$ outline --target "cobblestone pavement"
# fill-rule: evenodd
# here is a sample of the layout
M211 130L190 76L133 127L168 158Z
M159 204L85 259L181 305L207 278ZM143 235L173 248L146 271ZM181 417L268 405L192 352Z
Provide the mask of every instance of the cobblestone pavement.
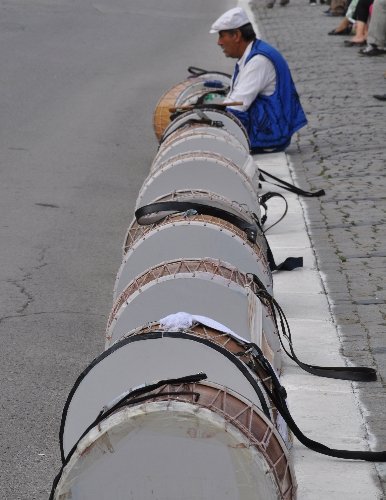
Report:
M326 35L338 25L341 19L328 17L322 13L328 8L324 5L311 6L306 0L292 0L288 6L281 7L277 2L273 9L265 9L264 0L252 0L251 7L256 16L262 37L281 51L288 61L309 122L287 151L293 164L297 181L303 188L326 189L326 197L305 200L309 232L334 316L341 336L342 352L352 364L377 367L379 381L368 384L357 384L354 388L358 393L372 448L378 450L386 448L386 291L384 286L386 272L386 133L385 129L386 103L375 100L373 94L386 93L386 56L372 57L359 56L358 48L344 47L346 37ZM386 467L378 464L377 468L386 498Z

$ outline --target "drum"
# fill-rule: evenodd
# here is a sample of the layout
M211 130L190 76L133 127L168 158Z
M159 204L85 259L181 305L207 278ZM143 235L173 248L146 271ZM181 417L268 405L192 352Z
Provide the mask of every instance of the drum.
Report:
M61 474L53 496L57 500L64 498L81 499L85 498L102 499L107 498L145 500L152 498L175 500L216 499L243 500L292 500L296 498L296 480L288 450L273 424L258 407L254 406L248 399L223 386L211 383L169 383L165 381L164 385L147 388L134 392L125 405L100 420L99 424L92 428L78 444Z
M247 132L241 122L231 113L224 110L218 110L207 108L188 111L176 117L166 128L160 142L164 141L169 135L181 127L196 122L217 128L223 128L233 135L249 152L250 150L250 144Z
M94 360L78 378L69 396L63 412L60 435L62 454L65 458L86 429L99 413L103 407L124 393L130 388L168 378L178 378L190 373L205 373L210 381L223 385L250 399L270 419L276 423L277 413L273 414L273 407L260 380L270 379L266 371L253 371L245 362L252 362L253 358L249 353L243 358L238 353L247 351L242 342L236 340L230 335L211 328L197 325L194 330L180 331L162 331L153 324L151 329L143 328L119 342Z
M244 206L251 212L260 215L260 206L256 188L248 175L237 165L221 155L208 152L195 152L175 156L159 165L156 171L149 174L140 190L136 204L136 209L149 204L162 197L174 191L183 190L200 190L204 189L224 198L235 201Z
M172 139L169 139L162 143L156 156L152 164L150 172L154 172L163 163L178 155L189 153L198 153L203 152L214 153L230 160L244 171L251 180L257 192L259 185L259 172L257 166L249 152L229 133L220 135L211 131L216 130L207 126L206 132L191 130L190 134L185 133L182 135L173 134Z
M126 252L116 278L114 289L114 300L137 275L162 262L182 258L208 258L219 259L228 263L245 273L255 273L272 295L272 275L267 258L267 247L266 242L261 232L257 234L256 242L250 241L245 232L229 222L209 215L188 215L181 213L169 215L155 224L143 226L134 221L130 227L126 239Z
M229 132L226 128L214 127L199 123L193 124L188 123L178 128L167 136L164 139L159 146L159 152L163 147L167 147L171 143L176 140L190 136L192 133L197 134L205 133L236 144L246 152L249 152L248 148L246 148L244 143L239 141L239 139Z
M231 160L237 164L244 164L250 152L232 135L226 130L212 127L190 126L190 127L179 129L169 136L165 141L160 144L157 155L154 159L151 170L155 170L157 165L162 162L173 156L194 151L207 151L217 153Z
M164 318L158 323L153 323L139 328L125 335L124 338L140 335L158 332L162 332L164 336L169 335L173 332L178 332L201 339L203 342L208 341L215 344L220 348L226 349L229 354L235 356L245 364L252 372L258 383L262 380L266 387L272 392L274 386L271 373L267 369L260 361L258 354L251 349L251 344L245 339L218 323L209 318L198 316L192 316L185 313L177 313ZM269 403L269 408L270 418L274 423L281 436L289 448L292 438L286 423L279 413L274 404L267 396ZM271 365L271 368L275 373L277 379L279 380L279 375ZM246 395L243 390L239 390L238 393ZM270 364L269 361L265 357L265 363ZM262 392L266 395L266 391L262 387ZM206 369L201 371L207 373Z
M106 349L129 332L149 322L156 321L170 314L180 311L211 318L234 332L238 332L244 338L257 344L262 350L265 356L279 373L281 366L280 343L271 308L256 297L257 286L250 276L241 272L236 268L226 263L211 259L186 259L166 262L151 268L130 282L115 302L108 320L106 332Z
M219 88L214 88L208 85L212 79L223 85L222 89L225 89L229 86L230 80L227 76L219 74L206 74L205 77L190 78L178 83L162 95L157 104L153 116L153 126L157 139L160 140L164 131L170 122L170 108L197 103L198 98L208 93L215 95Z

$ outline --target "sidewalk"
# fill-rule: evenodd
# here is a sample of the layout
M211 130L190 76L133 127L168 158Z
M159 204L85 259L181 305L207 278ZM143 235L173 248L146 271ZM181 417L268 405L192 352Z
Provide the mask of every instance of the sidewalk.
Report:
M383 286L386 263L386 238L383 231L386 210L384 169L386 162L384 125L386 106L372 98L372 94L385 92L386 83L383 77L386 58L361 58L357 49L343 47L343 37L330 37L326 34L339 23L340 18L328 18L322 14L326 7L292 0L289 6L266 9L262 3L251 5L261 37L279 49L287 59L310 124L300 132L286 154L255 156L261 167L283 177L291 174L296 183L307 189L326 189L327 195L321 199L301 200L287 193L290 209L285 221L267 234L278 261L289 255L306 257L304 270L278 274L274 277L274 295L286 312L293 332L295 346L301 359L314 364L375 366L378 372L378 381L366 385L311 377L286 360L283 384L288 390L290 407L300 427L307 436L335 448L380 450L386 448L386 426L384 417L386 402L385 292ZM384 465L340 460L322 456L308 450L295 441L293 451L299 487L298 499L384 499L386 474ZM280 213L279 201L270 214L273 221L275 210ZM248 9L248 3L242 0L241 5Z

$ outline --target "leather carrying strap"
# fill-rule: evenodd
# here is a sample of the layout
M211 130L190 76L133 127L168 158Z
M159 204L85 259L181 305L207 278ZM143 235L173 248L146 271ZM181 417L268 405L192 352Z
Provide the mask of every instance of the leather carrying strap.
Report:
M255 275L251 275L258 288L256 292L257 297L264 303L268 303L272 309L275 324L279 335L280 343L285 353L305 371L311 374L321 377L364 382L375 381L377 378L376 372L373 368L363 367L326 367L308 364L299 360L294 350L290 328L285 315L282 309L275 299L271 296L259 278ZM282 336L286 338L289 348L284 344Z
M222 128L224 125L222 121L212 120L203 113L202 112L202 116L198 119L193 118L186 121L178 125L172 130L162 136L160 140L160 144L165 141L167 137L181 128L189 125L193 125L197 124L202 125L206 125L210 127ZM169 117L172 121L184 113L176 112Z
M262 228L255 215L255 224L251 224L240 217L225 210L207 205L194 202L171 201L154 203L141 207L135 211L135 216L139 225L148 225L154 222L146 222L146 216L160 212L175 212L179 213L188 212L192 210L199 214L213 216L226 221L232 224L245 232L249 241L255 244L258 230L260 231L266 242L267 248L267 257L271 271L278 271L283 270L290 271L303 265L303 257L288 257L285 261L278 265L276 264L271 250Z
M314 192L306 191L283 180L259 168L260 174L259 179L264 182L271 182L266 180L262 174L274 180L280 184L271 183L286 190L301 196L308 197L319 197L325 195L325 191L322 189Z
M187 78L194 78L200 76L202 76L208 73L212 73L222 75L231 78L230 74L217 71L213 71L200 68L193 66L188 66L187 71L192 75Z
M251 243L256 243L256 240L258 228L256 224L251 224L240 217L222 209L194 202L171 201L154 203L141 207L135 211L135 217L139 225L148 225L144 217L159 212L185 212L194 211L199 214L211 216L227 221L245 232L248 239Z
M260 348L255 344L250 344L246 345L251 349L251 353L256 361L260 363L264 370L269 373L272 384L272 391L266 384L264 380L260 380L270 398L289 428L300 442L308 448L318 453L332 457L353 460L361 460L375 462L386 462L386 451L373 452L373 451L342 450L330 448L323 444L308 438L304 435L295 422L288 408L286 401L287 394L285 389L280 383L275 372L270 364L264 356Z

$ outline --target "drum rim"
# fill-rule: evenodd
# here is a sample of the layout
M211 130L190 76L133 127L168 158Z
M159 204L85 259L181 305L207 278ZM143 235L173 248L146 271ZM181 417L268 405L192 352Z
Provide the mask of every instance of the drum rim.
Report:
M236 237L241 240L240 244L251 249L254 255L261 257L255 249L257 246L263 253L263 258L265 267L269 268L269 264L262 245L258 245L258 242L254 243L248 240L245 232L233 224L217 217L203 214L198 214L191 216L187 219L182 219L183 215L179 213L168 215L161 220L143 227L134 220L128 230L124 245L125 253L122 264L126 263L127 256L131 249L137 248L143 240L147 239L159 230L165 230L169 227L192 225L202 226L204 227L209 226L229 234L232 238ZM131 238L131 242L127 244L131 230L135 230L136 226L145 228L139 236ZM259 232L260 240L264 245L264 239Z
M243 166L245 165L249 159L250 153L243 147L239 141L232 143L224 138L216 136L210 136L208 133L206 137L204 133L193 135L188 135L185 137L176 137L174 140L167 144L162 149L160 148L153 160L150 168L150 172L154 171L158 168L157 165L166 162L165 157L168 153L172 153L167 157L170 158L177 156L172 150L188 141L193 141L199 139L204 140L208 140L211 142L216 141L227 147L232 147L234 151L244 158ZM198 147L193 144L194 149L188 150L189 154L200 152L201 153L206 152L212 154L219 154L207 148L208 149L198 149ZM231 159L227 156L224 156L224 158ZM178 154L184 154L183 152Z
M146 407L151 412L165 411L159 408L159 402L168 402L172 409L180 413L197 408L214 414L219 422L230 422L231 426L247 440L259 454L262 454L264 461L273 474L273 478L280 500L295 500L298 486L290 450L275 426L263 413L260 408L256 407L249 399L233 390L216 383L210 382L206 380L197 382L185 383L170 383L166 380L162 387L165 393L160 392L156 393L145 402L138 402L124 408L120 408L115 414L120 416L117 423L115 418L113 424L120 423L125 424L132 416L139 412L145 413L142 408ZM180 391L187 384L190 388L191 394L200 393L200 387L203 387L202 393L206 398L210 397L212 400L197 404L186 397L181 400L178 399L178 394L167 394L177 385ZM271 437L273 437L281 452L280 457L273 461L273 457L266 452L267 448L266 444L271 442ZM252 414L266 429L262 439L257 438L254 429L249 425L253 418ZM244 408L233 416L226 411L228 407L225 402L230 398L235 400L239 406ZM77 445L91 433L96 430L98 434L96 438L103 436L109 429L108 424L99 430L94 427L82 438L78 441ZM248 411L251 415L247 417L248 427L236 417ZM285 465L280 476L276 467L284 457ZM61 481L65 469L76 459L75 452L71 459L61 471ZM220 406L212 403L218 400L221 393ZM77 453L79 457L84 456L84 449ZM93 439L91 443L95 443L98 439ZM86 450L91 445L87 444ZM56 487L60 484L58 480Z
M241 121L234 115L224 110L220 110L218 109L214 110L209 107L203 107L199 110L205 113L206 112L211 112L215 111L215 112L223 115L228 117L235 122L235 123L240 129L245 139L250 151L250 141L246 130ZM168 124L160 138L159 142L160 144L164 141L165 135L167 136L168 130L173 123L175 123L175 119ZM193 110L189 110L179 116L177 120L182 117L195 113L194 108Z
M71 402L79 386L91 370L106 358L117 350L130 343L145 340L168 338L184 338L188 340L193 340L212 348L222 354L238 368L248 381L255 391L262 406L262 412L273 425L267 404L263 394L255 379L251 374L252 370L243 361L226 349L218 344L207 339L183 332L160 330L142 334L135 334L118 340L114 344L92 360L90 364L83 370L77 378L68 395L62 413L59 434L59 443L61 459L63 463L67 456L71 451L73 446L66 455L64 451L64 436L66 421ZM268 395L266 396L269 401Z
M253 290L257 287L252 278L247 277L250 274L241 271L233 265L219 259L209 258L178 258L159 263L142 272L130 281L120 295L115 300L107 322L107 330L109 329L115 317L119 314L119 310L125 305L130 295L126 297L129 288L133 288L135 283L139 286L132 295L137 291L155 281L164 279L179 279L175 276L193 275L192 278L197 278L196 274L208 274L217 275L229 281L229 286L233 285L237 287L245 288L247 284ZM173 265L177 265L177 270L166 274L161 274L157 277L154 276L158 271ZM219 273L213 272L224 267L226 271L230 272L230 277L226 277ZM145 276L153 272L153 277L145 280Z
M254 186L252 179L248 176L244 170L232 161L225 157L216 153L204 152L199 152L191 153L187 152L173 156L160 163L155 170L151 170L145 179L139 191L136 203L136 208L143 205L143 199L150 186L164 173L176 168L180 169L182 164L184 165L190 162L204 161L208 162L210 169L210 164L214 163L228 170L240 178L242 185L249 197L249 203L253 202L254 207L258 210L260 206L259 200L259 196ZM168 193L158 194L156 198L162 198L171 192ZM192 188L193 192L199 190L199 188ZM222 194L214 193L221 197L226 197ZM183 190L181 187L174 190L179 191ZM250 212L251 206L247 205ZM192 164L191 168L197 167ZM152 203L147 201L145 204Z
M221 138L226 138L226 136L229 136L230 140L233 141L248 154L250 154L250 150L233 134L230 130L223 128L212 127L204 124L191 124L187 123L173 131L159 144L157 152L163 147L166 141L166 146L168 146L168 140L173 141L180 138L190 137L190 135L197 134L197 135L206 133L211 135L212 137Z

